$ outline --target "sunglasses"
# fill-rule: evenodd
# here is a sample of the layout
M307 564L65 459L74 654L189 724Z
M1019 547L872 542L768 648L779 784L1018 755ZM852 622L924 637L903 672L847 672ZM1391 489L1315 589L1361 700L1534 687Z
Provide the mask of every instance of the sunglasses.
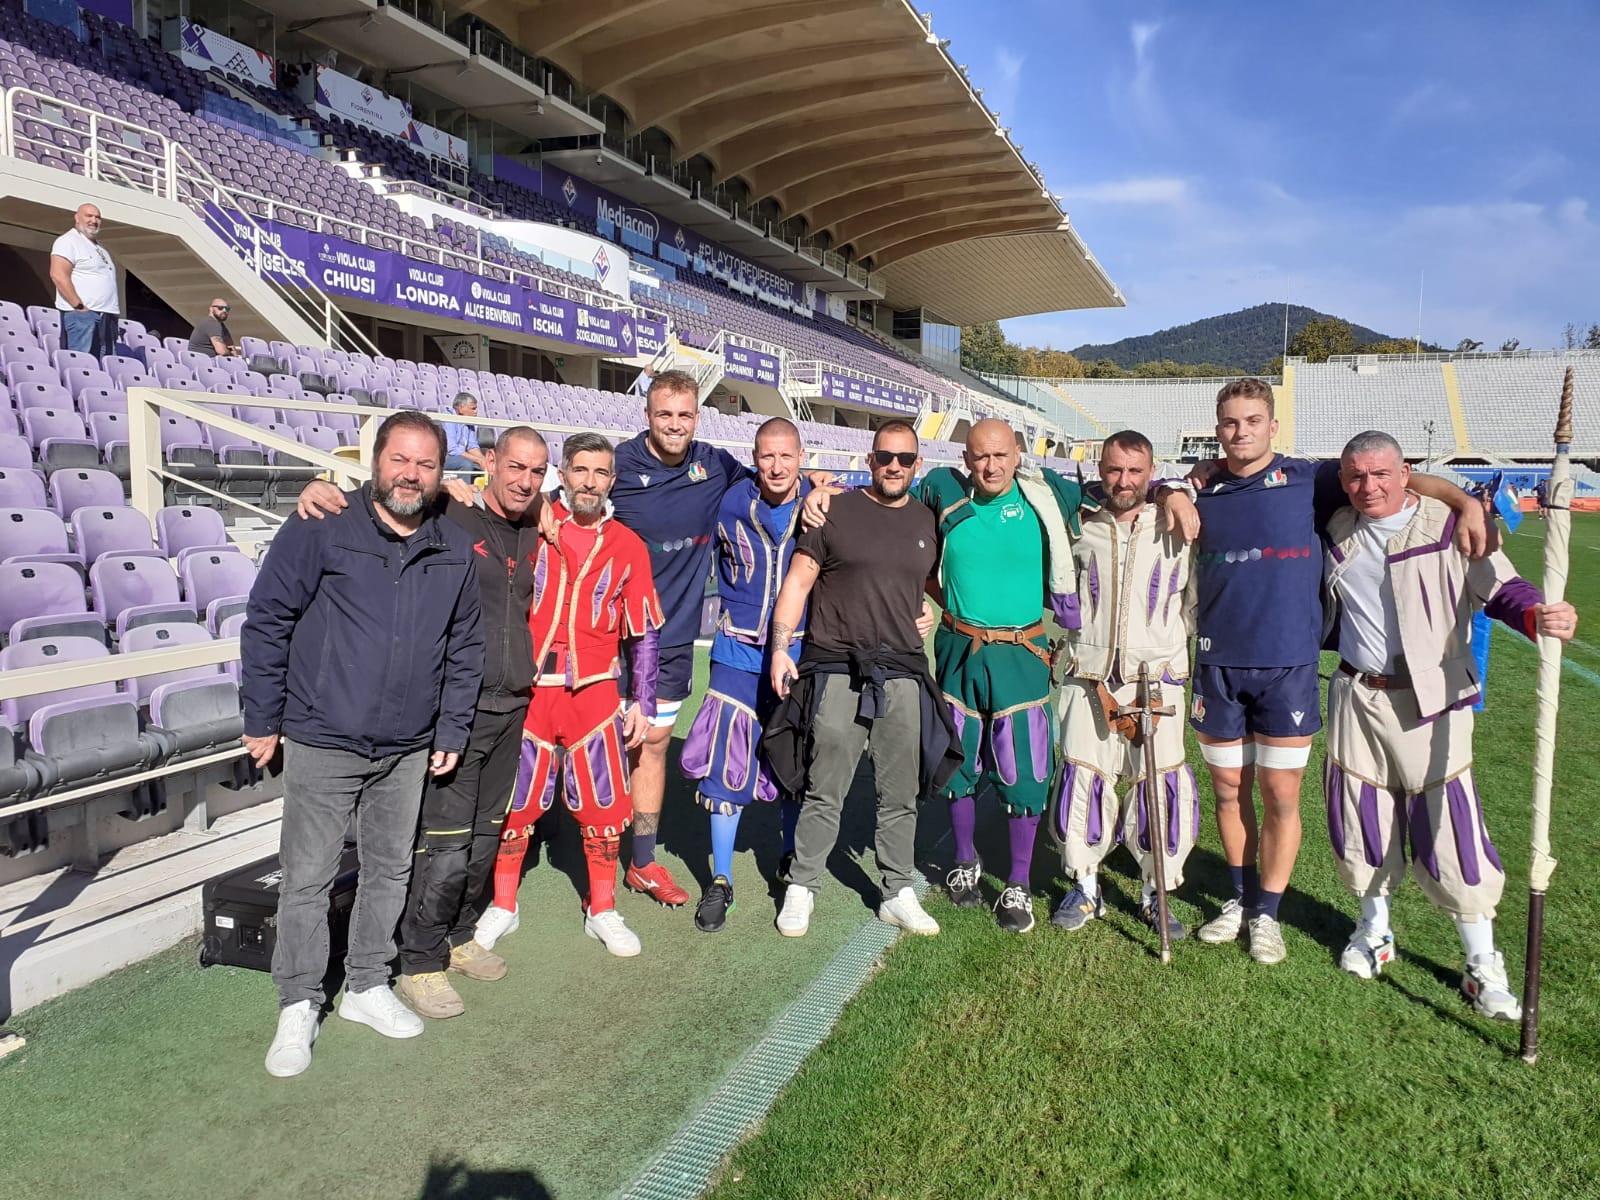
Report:
M873 450L871 454L871 462L880 467L886 467L895 462L904 468L912 468L919 459L919 452L897 452L882 450Z
M224 311L231 311L231 307L228 305L212 305L213 310Z

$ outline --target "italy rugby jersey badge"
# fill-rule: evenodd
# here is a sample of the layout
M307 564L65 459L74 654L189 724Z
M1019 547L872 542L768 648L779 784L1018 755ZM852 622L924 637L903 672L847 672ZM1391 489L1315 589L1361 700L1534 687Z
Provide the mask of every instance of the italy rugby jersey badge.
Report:
M1267 488L1271 488L1285 486L1288 481L1285 471L1281 468L1276 468L1266 475L1262 485Z
M706 480L708 476L703 464L697 462L691 465L687 473L689 480L693 482L702 482Z

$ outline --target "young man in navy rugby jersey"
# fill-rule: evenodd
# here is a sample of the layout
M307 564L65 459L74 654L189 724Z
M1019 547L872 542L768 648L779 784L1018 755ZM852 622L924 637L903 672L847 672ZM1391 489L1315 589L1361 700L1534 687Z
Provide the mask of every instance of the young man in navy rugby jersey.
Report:
M1300 788L1313 736L1320 728L1318 664L1322 629L1322 540L1330 517L1345 502L1337 460L1318 463L1273 452L1278 427L1271 384L1254 378L1231 381L1218 394L1216 431L1225 459L1194 474L1201 525L1196 554L1197 610L1191 717L1215 792L1218 829L1232 877L1234 896L1197 934L1203 942L1231 943L1248 923L1251 957L1261 963L1279 963L1286 955L1277 913L1301 842ZM1412 488L1450 505L1457 512L1456 539L1463 550L1479 558L1490 548L1482 508L1472 497L1444 480L1413 474ZM1252 791L1260 790L1262 811L1259 823Z

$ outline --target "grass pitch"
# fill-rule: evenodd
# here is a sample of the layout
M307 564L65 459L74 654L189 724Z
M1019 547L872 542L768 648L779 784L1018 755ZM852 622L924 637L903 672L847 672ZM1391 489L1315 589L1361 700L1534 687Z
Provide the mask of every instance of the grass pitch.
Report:
M1552 840L1560 864L1547 903L1541 1060L1531 1069L1517 1060L1518 1028L1475 1018L1457 992L1462 952L1453 925L1410 886L1396 898L1393 914L1400 959L1377 982L1356 981L1335 965L1357 911L1334 872L1317 778L1320 738L1303 797L1305 844L1283 911L1289 960L1272 968L1252 964L1243 948L1179 942L1170 968L1155 960L1153 935L1131 914L1138 887L1131 859L1118 852L1106 864L1107 919L1068 936L1044 920L1066 888L1053 851L1043 842L1035 859L1036 930L1022 938L1001 934L988 912L928 902L945 931L937 938L903 938L754 1136L724 1166L714 1200L792 1197L1580 1197L1600 1196L1600 819L1590 793L1600 768L1600 516L1575 517L1569 597L1586 615L1564 673ZM1511 874L1496 928L1516 988L1522 984L1526 909L1535 650L1525 640L1497 627L1489 676L1489 706L1478 722L1476 768L1491 831ZM1214 914L1229 888L1210 815L1173 910L1192 927ZM1529 519L1506 548L1528 578L1540 580L1543 525ZM999 812L990 805L979 817L992 861L1005 861Z

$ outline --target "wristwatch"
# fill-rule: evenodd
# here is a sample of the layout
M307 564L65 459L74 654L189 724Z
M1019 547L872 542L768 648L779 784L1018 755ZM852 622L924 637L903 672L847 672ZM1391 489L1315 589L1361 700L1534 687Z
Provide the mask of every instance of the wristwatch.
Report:
M81 301L74 306L74 311L85 311L86 306Z

